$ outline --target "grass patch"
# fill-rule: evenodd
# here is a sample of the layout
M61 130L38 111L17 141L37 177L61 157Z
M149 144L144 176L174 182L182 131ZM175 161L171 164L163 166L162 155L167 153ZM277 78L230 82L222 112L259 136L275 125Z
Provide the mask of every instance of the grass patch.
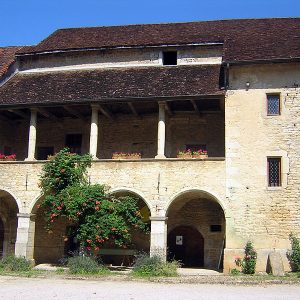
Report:
M69 269L69 273L71 274L78 275L106 275L110 273L110 271L105 267L101 265L99 265L95 259L91 257L87 256L76 256L68 258L68 262L67 265Z
M133 276L140 277L173 277L178 276L177 269L179 267L179 263L176 261L168 262L164 262L159 256L155 256L151 257L144 255L140 255L137 259L133 267L132 274Z
M22 257L10 256L5 256L7 257L3 257L0 261L0 271L13 272L27 272L31 270L32 268L31 264L29 261Z

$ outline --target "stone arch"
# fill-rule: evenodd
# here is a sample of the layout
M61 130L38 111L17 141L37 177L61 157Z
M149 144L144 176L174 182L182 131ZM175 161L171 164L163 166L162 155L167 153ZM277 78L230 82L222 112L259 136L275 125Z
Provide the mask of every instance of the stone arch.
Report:
M103 260L108 263L117 264L131 264L133 259L133 253L142 252L150 252L150 235L139 231L132 231L132 243L131 247L132 254L128 254L128 261L121 261L122 256L112 256L108 255L106 258L104 255ZM109 193L113 195L115 194L120 196L124 195L132 195L140 200L138 204L142 217L143 221L150 224L151 211L149 202L147 201L142 193L134 189L122 187L120 188L115 188L110 190Z
M166 216L168 216L168 213L171 206L174 201L177 201L178 198L186 194L191 193L197 193L202 194L217 202L221 207L224 213L225 217L227 217L227 212L225 204L221 197L217 194L213 192L203 188L186 188L172 195L166 205Z
M7 189L1 186L0 187L0 192L2 191L8 194L13 198L16 203L18 208L18 212L21 212L22 210L22 204L21 200L17 197L16 197L14 193Z
M35 197L33 201L30 203L29 207L29 211L31 214L35 214L37 210L38 206L37 208L38 203L42 200L43 196L43 194L39 194L39 195Z
M137 197L143 200L143 201L147 206L152 216L152 212L151 209L152 207L150 203L143 194L139 191L135 189L124 187L118 187L116 188L110 189L109 192L111 194L124 193L128 193L132 194Z
M0 242L1 246L0 247L1 255L13 254L15 250L16 237L17 233L17 227L18 219L17 215L20 211L21 201L19 201L13 196L11 192L10 192L5 189L0 189L0 211L1 227Z
M205 190L195 188L193 189L185 189L174 195L169 201L166 212L168 229L168 249L177 249L177 251L182 253L177 255L181 255L186 263L184 266L191 267L197 267L201 266L206 268L215 269L222 269L223 253L225 245L226 229L226 223L225 212L223 203L219 200L218 196ZM174 245L175 241L177 244L177 239L170 240L170 233L179 226L185 229L177 232L178 238L183 240L182 245ZM195 241L191 242L190 239L196 239L197 234L203 236L202 246L195 245ZM194 249L192 252L189 246L198 249L198 257ZM193 261L187 257L193 255ZM188 233L193 230L195 229L194 234ZM199 236L199 242L201 245L201 239Z

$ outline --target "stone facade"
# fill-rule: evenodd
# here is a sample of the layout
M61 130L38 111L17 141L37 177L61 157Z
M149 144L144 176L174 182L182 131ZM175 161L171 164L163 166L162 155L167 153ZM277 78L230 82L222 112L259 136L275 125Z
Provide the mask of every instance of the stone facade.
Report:
M274 251L280 253L286 271L291 270L286 254L290 246L288 237L291 232L299 236L300 206L299 202L300 168L300 139L299 135L300 117L300 63L286 61L274 63L222 65L223 76L230 85L222 86L225 95L197 95L192 99L179 95L175 97L136 99L131 102L127 99L118 102L114 99L105 103L106 110L97 103L83 105L72 115L72 106L65 103L44 108L38 107L22 107L24 118L0 118L0 152L9 149L17 155L17 161L12 162L0 161L0 215L5 231L3 246L5 254L14 251L18 255L40 262L55 262L64 255L66 222L62 219L50 235L45 232L42 214L37 209L37 204L41 198L41 192L38 187L39 177L44 162L35 160L38 147L53 147L54 153L65 147L67 134L82 134L81 153L93 153L94 159L88 175L90 183L100 183L110 186L112 192L133 194L143 201L150 211L151 233L148 237L135 236L137 248L150 250L151 255L157 254L167 257L167 248L180 246L180 241L175 245L170 245L168 238L174 229L181 227L197 230L202 237L203 267L217 269L223 267L225 273L235 268L235 256L243 256L243 248L248 240L252 240L258 253L257 271L266 271L268 255ZM18 61L19 72L37 73L78 69L111 68L132 68L162 66L162 51L177 49L173 47L146 47L142 49L112 49L41 55L22 56ZM223 45L178 46L178 67L185 65L221 65ZM268 187L268 157L281 158L281 185L277 187ZM180 159L176 157L178 150L184 150L188 147L202 147L205 145L209 156L205 159ZM280 115L267 115L267 98L269 94L280 95ZM111 160L113 152L141 152L142 160ZM206 109L205 100L217 102L216 108ZM71 107L71 116L63 112L66 106L69 112ZM35 123L33 109L37 109L37 120Z

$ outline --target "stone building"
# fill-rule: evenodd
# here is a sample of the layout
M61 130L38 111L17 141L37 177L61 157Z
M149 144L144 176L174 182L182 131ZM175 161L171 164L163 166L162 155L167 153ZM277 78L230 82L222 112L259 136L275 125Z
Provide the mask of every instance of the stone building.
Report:
M38 208L42 196L38 184L40 172L47 156L67 146L76 153L91 153L94 158L89 174L89 182L109 184L112 193L134 195L140 199L141 207L150 216L151 232L150 236L135 236L136 248L179 259L187 266L229 270L235 267L234 258L242 253L247 240L252 240L258 253L257 271L265 271L269 253L275 251L281 254L285 270L290 270L286 252L290 247L289 232L300 235L300 89L300 18L281 19L253 19L164 24L63 29L55 32L36 46L0 48L0 152L6 156L16 153L16 161L0 160L0 255L12 253L32 259L37 263L58 261L72 246L63 240L68 224L62 218L50 235L45 231L43 217ZM177 158L177 152L188 150L207 150L208 158ZM141 159L116 160L111 158L114 152L141 152ZM111 256L129 255L131 250L125 251L106 249Z

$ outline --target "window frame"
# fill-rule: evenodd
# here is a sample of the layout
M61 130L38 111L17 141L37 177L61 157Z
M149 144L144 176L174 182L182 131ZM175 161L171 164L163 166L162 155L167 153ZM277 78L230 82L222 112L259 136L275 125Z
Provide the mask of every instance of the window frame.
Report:
M280 116L281 114L281 94L279 93L267 93L266 96L266 104L267 116ZM278 98L278 113L274 114L273 113L269 113L269 97L271 97L272 96L277 96Z
M268 188L281 188L282 186L283 181L282 174L282 157L278 156L268 156L267 159L267 184ZM277 159L279 162L279 175L278 173L279 180L279 184L277 185L270 185L270 160L272 159Z

